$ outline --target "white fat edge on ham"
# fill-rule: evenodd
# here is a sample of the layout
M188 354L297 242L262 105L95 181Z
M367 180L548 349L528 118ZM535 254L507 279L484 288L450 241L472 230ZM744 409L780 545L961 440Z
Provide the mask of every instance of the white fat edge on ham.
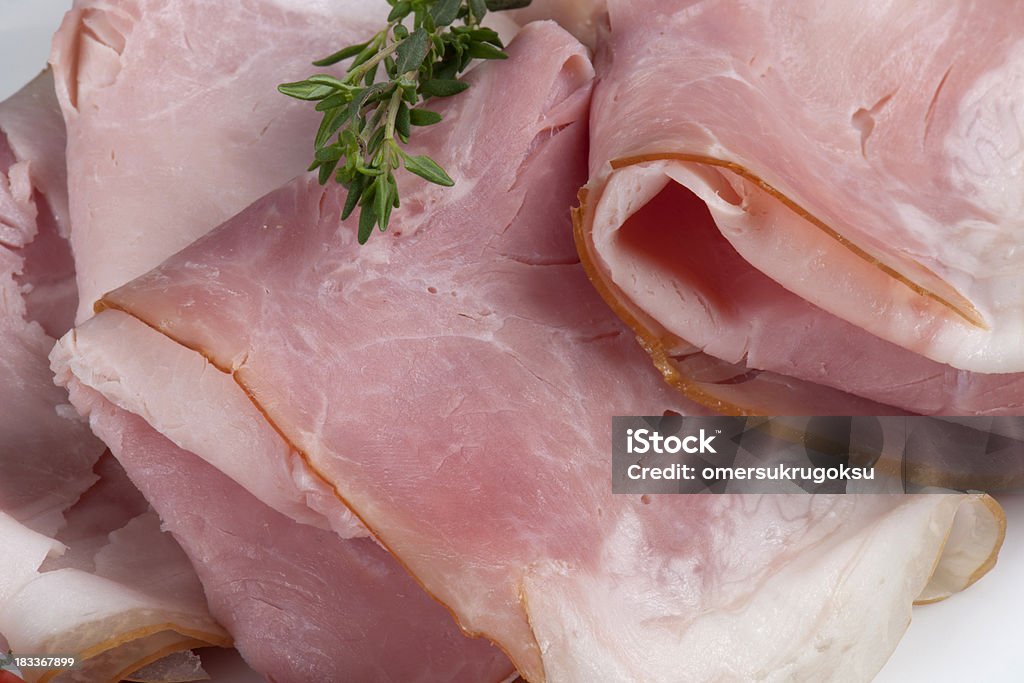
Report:
M212 18L224 10L216 1L196 0L159 7L145 0L79 0L55 35L52 57L58 95L69 132L70 202L75 229L72 233L80 295L79 322L87 319L98 296L151 268L267 192L302 171L309 163L309 142L319 116L311 107L277 93L276 84L305 77L311 59L372 35L388 12L386 3L349 0L341 3L265 0L236 18L226 35ZM206 405L169 400L153 404L147 419L164 428L178 445L201 454L276 509L302 522L332 527L345 537L365 535L357 520L325 493L324 485L294 454L278 460L285 468L271 474L249 466L260 442L271 449L283 447L270 428L248 435L242 427L225 448L210 431L216 423L244 425L254 408L239 389L222 380ZM148 364L155 356L144 358L134 357L133 371L110 381L106 395L119 406L140 390L139 381L154 386L165 379L174 381L178 367ZM179 368L217 384L219 373L206 374L203 360L193 357ZM280 25L272 42L261 39L270 20ZM205 412L207 418L190 425L184 418ZM162 99L153 94L152 87L163 88L169 95ZM514 30L506 19L501 29L507 34ZM115 186L118 201L106 200ZM224 79L211 69L234 74ZM153 81L152 70L159 69L161 78ZM61 345L75 344L73 335Z
M308 68L308 54L294 50L296 42L326 52L337 48L339 42L352 42L378 27L383 8L362 3L332 8L348 20L336 25L325 16L323 3L264 3L265 13L282 9L300 40L275 42L254 52L247 33L264 31L267 17L248 17L252 23L233 27L234 40L208 40L201 43L220 58L211 60L233 71L241 60L244 68L231 80L215 80L209 89L197 84L195 100L221 102L219 117L209 117L204 109L175 106L172 111L148 112L153 97L139 98L132 82L152 83L144 68L148 60L160 63L163 87L196 84L188 75L171 70L163 51L180 41L198 45L204 31L220 31L217 23L203 20L223 10L211 2L183 3L161 12L138 13L134 3L81 3L67 18L55 41L54 59L59 91L70 132L69 165L85 172L72 175L71 204L82 301L79 317L85 319L92 307L87 300L145 270L306 166L308 141L318 116L307 105L291 102L273 90L277 82L289 79L284 64L300 78ZM333 495L326 501L322 484L258 416L255 423L263 427L234 443L217 432L213 419L223 416L230 425L243 425L256 411L245 395L215 368L205 375L207 366L199 357L178 356L165 377L172 377L176 369L207 378L211 393L203 423L193 430L175 421L201 413L199 405L138 404L139 395L154 389L153 379L141 365L122 377L95 374L85 379L120 405L131 405L181 444L209 458L274 506L300 521L334 529L346 538L367 533ZM179 138L169 145L157 120L171 113L174 129L204 142L191 148ZM60 363L74 358L81 335L71 333L53 356L62 382ZM269 451L288 460L283 468L265 470L246 466ZM101 202L99 196L127 172L132 181L115 183L123 192L118 202ZM224 176L244 175L226 197L221 186ZM267 122L255 141L237 131L256 129ZM256 117L247 105L253 96L261 103ZM105 268L115 272L102 273L105 285L96 285L94 275ZM135 160L146 167L138 173L126 171ZM453 634L441 629L432 638L450 640ZM199 116L192 125L180 119L188 112ZM424 637L418 646L429 652L433 641ZM224 111L238 119L233 129L225 120ZM182 180L169 191L168 174ZM331 505L324 515L318 508L322 499ZM116 109L119 119L111 124L109 113ZM234 171L227 168L229 160L240 164ZM95 215L108 209L117 215ZM206 144L211 138L224 144ZM102 254L102 263L90 260ZM360 25L358 17L371 17ZM163 211L153 211L163 201Z
M132 671L164 658L169 653L204 646L229 646L229 635L210 617L202 589L184 553L170 535L163 532L158 519L109 453L96 465L100 480L67 512L68 524L54 540L65 551L51 554L17 590L0 601L0 626L15 654L74 655L80 659L76 668L69 670L41 668L24 670L27 681L116 681Z
M115 310L93 317L60 340L51 355L57 382L66 386L73 377L115 405L138 415L178 446L200 456L271 507L297 521L322 528L331 528L345 539L368 535L364 527L336 498L332 490L276 432L237 383L196 352L173 343L164 336Z
M701 5L611 2L611 34L606 48L607 72L595 97L591 188L597 189L613 171L608 163L680 155L727 165L727 174L742 168L785 198L795 220L776 221L771 228L728 233L729 242L759 270L813 304L877 336L940 363L975 372L1003 373L1024 370L1018 339L1024 312L1009 293L1018 287L1014 182L1021 170L1015 135L1022 123L1011 114L1001 118L992 112L1013 111L1014 83L1024 68L1011 17L995 17L978 3L833 5L826 13L790 3L763 3L753 12L739 12L729 3ZM850 37L851 50L835 50L831 32L840 26ZM815 263L848 277L816 277ZM1009 150L1001 156L983 153L998 146ZM707 35L724 37L710 45ZM651 85L633 90L637 80Z
M585 113L592 72L582 48L552 24L544 24L524 33L517 41L520 57L533 45L541 53L530 59L544 62L544 78L548 79L556 96L545 102L547 91L534 95L520 106L527 128L516 132L516 165L531 160L533 169L546 167L542 161L533 161L533 152L547 151L547 158L559 152L580 151L582 129L581 125L574 125L570 136L558 134L565 126L576 121ZM301 200L302 211L310 209L337 230L337 210L334 206L335 192L327 191L328 200L326 208L322 207L325 191L306 177L260 202L243 213L238 220L251 219L262 223L282 223L284 228L291 229L298 218L292 216L292 202ZM480 67L471 74L475 86L459 101L466 109L449 107L448 115L455 119L456 113L472 118L474 113L490 111L481 107L506 86L493 70ZM446 215L455 212L456 208L443 207L444 192L414 186L406 206L419 202L426 206L439 206ZM501 248L509 250L509 258L522 259L524 265L537 259L536 248L550 244L519 244L514 234ZM83 339L117 317L116 311L103 311L94 320L95 325L85 324L76 332L78 349L84 348ZM530 188L511 187L500 210L511 220ZM562 232L549 237L559 250L558 263L570 262L575 259L570 234ZM473 165L473 173L485 174L493 157L475 155L465 160ZM242 355L219 368L227 372L244 368L248 361ZM479 131L490 137L500 137L503 129L480 124ZM82 362L73 372L89 380L88 362ZM565 156L567 163L575 167L582 163L582 154ZM558 175L563 164L551 167L552 180L561 180L566 187L565 178ZM123 354L109 353L104 358L121 365L124 361ZM101 391L109 392L119 381L116 377L105 385L97 384ZM137 412L146 404L136 400L130 409ZM208 276L214 272L210 268L202 267L196 271ZM416 214L410 214L409 227L415 229ZM62 359L55 355L59 376ZM555 151L551 151L550 139L555 141ZM559 210L567 217L567 205ZM212 237L208 236L196 244L208 241ZM415 239L410 228L406 234ZM228 277L224 271L217 276ZM509 181L516 185L514 176Z
M20 654L76 655L80 660L78 668L70 673L44 669L25 670L26 680L119 680L121 675L164 656L169 650L206 645L227 645L228 637L210 618L197 581L179 547L158 528L158 521L109 455L97 464L99 479L65 514L67 522L54 539L32 531L1 512L0 536L6 549L3 571L4 584L0 592L0 632L4 633L7 646Z
M853 683L871 679L884 664L910 622L912 603L939 600L969 585L994 562L994 551L1001 541L1005 520L993 511L996 504L988 497L932 494L900 498L876 495L820 496L718 496L713 518L731 521L737 531L732 537L709 537L710 553L659 560L656 573L648 564L658 542L650 526L627 514L604 540L600 552L611 566L604 575L585 575L561 563L544 563L532 566L524 578L523 601L545 657L545 671L551 681L617 680L672 681L761 680L765 681L824 680ZM650 597L664 590L659 582L669 576L685 585L699 586L690 603L668 606ZM672 509L659 498L652 506L671 517ZM786 633L784 644L764 634ZM756 556L770 547L771 560Z
M249 24L232 27L231 39L203 40L202 36L216 26L202 23L204 13L221 12L215 3L196 1L155 12L143 2L79 1L54 40L52 60L57 77L57 90L71 135L68 154L73 173L71 192L76 231L73 235L82 300L78 320L87 319L98 296L145 271L244 207L247 203L297 173L308 163L307 139L315 126L315 113L276 92L275 85L291 73L298 79L310 60L282 38L253 52L241 37L266 25L254 13ZM269 427L224 445L198 425L246 424L254 409L239 388L214 373L205 374L202 360L194 356L184 367L219 385L207 404L166 401L148 407L147 419L167 433L180 446L202 455L279 511L309 524L329 525L345 537L366 535L358 521L328 494L323 483L293 454L273 461L291 465L273 476L251 466L253 440L284 448ZM267 11L282 12L309 51L331 52L343 43L355 42L376 29L387 9L383 3L342 3L329 7L317 2L268 2ZM218 117L208 117L203 108L191 110L178 101L169 109L151 112L153 95L139 99L136 81L152 82L145 70L152 60L160 61L162 88L181 87L205 107L223 101ZM114 394L139 393L132 379L157 387L162 382L141 357L135 357L131 368L105 388L106 397L121 406L129 399ZM243 75L197 87L195 70L212 62ZM201 157L178 137L169 141L160 124L166 118L175 130L212 143L199 146L199 153L216 155L216 164ZM204 45L205 61L166 61L164 52L198 44ZM508 41L519 26L504 13L493 13L487 21ZM120 202L100 202L114 180L133 174L129 189L119 182ZM182 414L198 415L205 411L208 418L191 425ZM145 167L137 173L124 169L118 159ZM265 129L254 141L238 131ZM158 365L168 380L175 376L176 368ZM191 126L180 120L183 115L203 116ZM183 181L169 192L168 175ZM221 178L233 177L226 195ZM154 211L155 202L167 204L162 211ZM244 182L236 182L235 172L243 172ZM75 344L73 335L63 345ZM96 388L96 378L85 382Z
M361 247L333 218L339 199L306 179L290 183L147 275L104 300L205 355L244 385L279 431L318 468L381 540L432 593L454 610L464 628L497 641L529 680L602 680L633 668L633 654L612 644L601 652L607 667L595 672L588 665L595 640L622 618L606 606L643 603L643 618L631 623L660 648L652 676L671 678L700 641L666 638L661 624L691 622L705 634L714 634L709 612L726 618L738 604L751 605L749 626L767 621L780 606L795 610L787 617L803 627L801 640L752 649L749 662L755 670L783 660L792 672L811 674L845 665L875 670L899 640L911 602L929 585L930 569L939 566L945 592L963 587L990 567L1001 540L1001 511L984 496L907 499L750 496L644 498L610 495L601 450L610 414L693 411L641 362L641 353L597 298L575 263L565 212L574 193L574 156L585 142L579 123L591 72L581 50L548 24L524 29L508 62L476 70L474 86L429 137L454 178L489 179L452 211L416 183L412 195L438 212L433 218L395 216L392 235ZM512 134L481 119L479 144L485 148L501 133L506 155L473 155L460 148L458 163L449 163L444 151L460 115L505 111L530 124ZM881 630L885 636L872 644L855 638L848 648L817 647L803 611L808 602L830 632ZM258 307L291 313L262 329L238 298L227 301L220 289L251 292ZM830 567L821 545L839 548L852 563L849 576L810 571L808 566ZM554 589L588 597L572 604L551 599L562 613L552 615L535 601ZM516 90L516 59L531 59L531 88ZM874 581L883 575L903 586L874 601ZM777 601L761 599L756 587L769 580L785 592ZM894 532L922 540L894 554L888 544ZM713 679L730 673L724 656L701 674ZM289 218L277 233L259 230L268 216ZM544 106L553 107L550 118L522 111ZM317 317L296 314L312 302L319 308ZM481 236L481 216L496 234ZM96 317L115 325L114 310ZM494 105L482 111L473 93Z

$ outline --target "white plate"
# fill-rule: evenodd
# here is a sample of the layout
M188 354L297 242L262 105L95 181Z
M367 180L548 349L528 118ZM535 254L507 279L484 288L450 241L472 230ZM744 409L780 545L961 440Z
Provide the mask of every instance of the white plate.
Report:
M1024 493L1000 497L1009 518L1007 538L997 566L976 585L944 602L915 608L912 624L890 661L876 679L876 683L954 683L981 681L996 683L1015 683L1024 680ZM0 0L0 101L14 92L43 68L49 51L50 39L70 3L66 0ZM217 656L211 669L222 683L246 683L262 680L254 674L241 672L238 661L228 656Z

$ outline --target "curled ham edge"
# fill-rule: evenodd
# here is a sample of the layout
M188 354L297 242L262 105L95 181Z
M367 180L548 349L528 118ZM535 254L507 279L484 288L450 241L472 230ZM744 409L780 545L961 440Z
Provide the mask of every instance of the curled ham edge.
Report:
M905 286L915 294L938 303L970 324L979 325L976 309L957 293L942 295L928 290L872 256L754 173L737 163L700 155L675 152L663 152L624 157L609 161L611 172L582 188L578 193L579 206L572 210L574 233L578 253L588 277L607 304L635 333L639 341L667 382L691 400L723 414L750 416L773 414L805 415L828 414L838 408L838 414L904 414L901 409L882 404L817 383L762 370L742 383L699 381L685 366L688 361L721 366L728 378L736 374L732 365L703 352L666 328L627 295L614 281L594 243L593 230L602 196L615 172L656 162L665 162L709 167L738 176L779 202L814 229L819 230L855 256ZM688 348L695 350L682 360L675 359L671 349ZM779 385L788 389L785 395L779 395ZM668 183L680 182L668 175Z
M975 496L945 497L936 503L943 511L938 522L940 528L944 528L929 569L922 573L922 588L916 603L935 602L972 585L993 566L1006 531L1006 517L996 502L987 496ZM375 540L391 552L383 535L377 531L372 519L365 518L344 497L339 486L317 468L311 460L287 435L286 430L274 422L242 378L230 368L217 365L211 353L201 347L185 343L140 310L110 298L105 298L97 304L97 315L59 345L75 344L63 357L85 357L84 367L92 365L87 344L96 329L117 321L117 325L109 331L117 335L136 334L156 342L177 353L190 353L223 377L220 390L233 392L241 399L250 401L258 414L287 445L284 450L279 445L269 445L276 451L286 451L296 455L314 475L330 485L333 495L366 526ZM154 416L147 414L158 401L162 388L160 379L151 378L150 386L130 386L123 395L112 395L110 386L97 384L73 364L68 370L87 386L91 384L120 407L155 421ZM486 637L507 653L521 671L535 680L543 680L536 669L516 660L508 646L490 634L466 631L468 635ZM392 552L396 559L431 596L437 599L399 555ZM526 604L527 587L521 587L519 593L524 612L528 615L538 607ZM529 620L536 637L548 638L536 632L538 626ZM458 623L460 617L452 608L437 600L452 612ZM61 352L55 354L55 366L59 369ZM131 381L126 373L116 385Z
M929 527L938 530L929 541L925 553L912 568L917 603L935 602L971 585L993 567L1005 533L1005 515L993 499L984 495L928 496ZM73 367L63 367L69 356L74 357L92 333L93 326L104 325L116 319L141 335L159 335L157 341L191 353L220 373L231 391L241 400L251 401L254 419L262 419L266 425L253 425L268 433L267 424L283 442L269 445L276 452L291 452L347 508L364 524L372 537L392 554L426 592L446 608L461 626L460 616L420 579L401 555L394 552L388 542L388 529L377 526L380 521L367 516L344 496L344 482L336 482L319 469L311 457L287 436L287 426L275 423L273 406L264 406L242 376L230 364L218 363L213 352L179 337L156 315L119 298L116 292L102 298L96 306L97 315L64 340L79 345L79 349L58 350L52 358L60 380L62 373L70 370L86 387L91 384L88 377L78 375ZM529 604L530 595L536 600L541 578L525 575L518 587L519 602L537 643L558 644L561 634L550 632L552 616L544 611L551 608L544 604ZM538 682L557 675L546 670L546 663L529 659L530 648L502 642L500 635L462 627L468 635L486 637L506 653L525 677ZM146 399L157 398L162 388L157 381L143 391L132 390L123 395L112 398L109 386L92 386L119 407L151 420L148 410L159 402ZM121 371L125 369L125 357L113 359ZM161 425L151 423L159 432Z
M1021 410L1019 387L1006 391L1015 368L987 357L989 351L972 353L971 346L998 327L986 303L938 262L878 245L865 230L843 223L842 213L813 191L803 188L772 165L724 120L719 131L697 111L671 110L661 101L654 116L668 119L644 132L664 136L648 143L606 114L631 120L643 113L633 104L616 105L638 51L670 50L670 44L654 40L635 43L644 26L629 3L609 2L606 93L599 92L591 129L594 140L590 183L580 192L580 207L574 216L577 249L590 278L608 304L633 329L667 381L690 398L721 412L758 415L899 414L906 410L927 414L1015 413ZM633 300L614 280L624 275L611 237L641 206L630 205L609 220L602 204L613 205L629 182L658 171L705 200L724 239L744 261L796 301L821 310L825 329L840 337L840 324L857 333L854 344L888 345L904 355L887 355L895 368L906 364L906 387L927 379L966 384L963 395L942 396L940 405L921 405L884 391L862 391L841 379L831 384L810 371L794 379L783 364L755 363L749 368L732 365L739 356L735 346L701 352L709 338L679 325L687 316L671 320ZM721 21L737 27L721 47L726 64L738 59L738 46L759 35L771 12L779 11L789 19L775 18L796 32L789 38L807 42L805 59L825 61L841 53L795 16L808 9L798 3L765 3L744 22L731 20L732 4L725 3L693 12L676 11L660 36L673 35L690 51L693 35L715 35ZM769 208L781 228L762 231L718 223L721 211L739 208L749 221L748 198L756 209ZM837 265L840 277L811 279L776 258L782 252L811 254ZM660 76L698 82L719 74L710 55L708 65L699 58L691 69L669 59L657 61ZM765 105L793 116L808 93L801 89L787 105L780 98L786 83L807 80L803 72L782 69ZM829 18L848 22L851 35L878 35L871 28L887 23L842 11ZM915 15L914 32L941 31L944 24L931 11L954 8L957 3L941 3ZM689 175L715 177L702 190L718 194L716 183L743 203L724 198L718 205L679 177ZM899 103L904 114L929 105L928 116L935 114L937 94L928 91L931 100L909 97ZM976 65L981 73L1000 68L1006 52L1001 47ZM880 85L860 72L850 78L866 85L842 95L859 98ZM872 165L861 148L851 162L861 175ZM865 296L837 307L852 282ZM877 60L890 59L884 40L872 44ZM832 166L845 169L849 157L825 155ZM791 148L794 155L814 157L798 145ZM662 10L660 3L648 3L651 16ZM964 7L962 19L983 15ZM992 402L977 404L977 394L989 395ZM881 402L872 407L862 404L863 396ZM892 319L892 329L875 323ZM836 143L848 152L849 140ZM733 82L751 85L739 76Z
M667 382L690 399L720 413L746 416L768 414L814 414L815 408L798 402L794 405L779 405L774 411L750 401L747 392L735 390L734 385L701 382L693 378L673 360L670 349L690 345L686 341L671 333L640 307L634 304L612 279L607 270L598 266L600 258L596 252L592 231L598 205L610 175L597 187L583 187L579 193L579 206L572 210L574 236L581 261L588 277L607 304L635 333L639 341ZM811 216L758 177L736 164L695 155L676 153L652 154L613 160L609 163L613 171L644 163L658 161L678 161L712 165L732 171L755 183L801 215ZM761 381L761 377L774 378L774 373L764 373L753 381ZM722 362L705 354L700 355L714 363ZM814 385L816 391L826 391L831 394L832 390Z
M221 635L216 635L200 632L190 632L176 624L168 623L125 634L101 643L79 655L83 659L97 659L106 656L112 658L121 657L131 648L139 650L139 654L134 657L130 657L131 663L120 667L110 680L120 680L143 668L176 654L198 648L215 647L231 648L231 640ZM46 683L59 679L60 671L51 671L38 679L38 683Z
M105 680L119 680L127 675L177 652L205 647L231 647L232 641L223 630L206 628L201 624L205 620L183 614L181 619L156 622L125 630L119 627L108 638L99 638L74 652L80 663L85 662L92 675L99 675ZM93 589L117 592L120 588L115 582L73 569L39 572L40 568L47 557L64 552L64 544L19 525L0 513L0 523L17 525L15 532L23 535L19 545L28 544L35 556L33 560L34 568L23 566L14 568L21 575L7 578L18 583L7 596L12 603L24 593L32 591L34 582L65 582L94 583ZM23 673L29 683L44 683L63 680L64 669L29 669ZM53 644L41 643L32 649L37 652L68 652L75 648L64 632L52 639ZM105 620L117 621L124 618L123 614L113 610L97 624L91 623L87 632L80 635L88 639L95 635ZM160 606L154 604L149 607L139 607L142 611L160 610ZM4 611L8 612L13 606L5 602ZM27 607L32 605L34 599L29 594ZM145 596L139 596L143 603L150 600Z

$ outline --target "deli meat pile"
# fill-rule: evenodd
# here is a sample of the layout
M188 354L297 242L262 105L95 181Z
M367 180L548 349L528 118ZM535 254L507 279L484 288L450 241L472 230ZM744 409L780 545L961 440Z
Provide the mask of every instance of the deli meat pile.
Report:
M931 3L535 0L529 8L487 15L508 44L508 58L474 65L464 93L427 102L443 120L416 133L408 149L436 160L455 182L449 189L406 173L389 229L358 245L356 216L341 220L346 191L307 172L319 114L275 89L308 73L311 60L378 32L392 7L382 0L178 0L77 0L54 38L49 69L0 106L0 646L17 654L79 656L75 669L23 669L25 681L202 680L202 647L236 647L250 668L276 683L376 682L871 680L898 644L916 603L940 600L980 579L995 563L1007 520L989 495L612 495L609 433L612 415L788 414L793 415L1014 415L1024 412L1024 263L1024 7L947 0Z

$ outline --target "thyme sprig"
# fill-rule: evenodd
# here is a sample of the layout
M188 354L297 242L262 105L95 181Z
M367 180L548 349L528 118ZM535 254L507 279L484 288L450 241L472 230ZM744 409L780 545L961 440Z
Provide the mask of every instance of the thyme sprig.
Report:
M364 245L377 225L381 231L387 230L392 211L401 207L395 173L402 167L434 184L451 187L455 183L439 164L426 155L410 155L401 146L409 142L414 127L435 125L443 117L418 105L432 97L451 97L464 91L470 84L456 79L475 59L506 59L505 49L497 33L481 24L487 12L528 6L531 0L387 0L391 8L386 27L365 42L346 47L312 64L323 67L353 58L343 78L318 73L302 81L279 85L278 91L293 98L317 102L316 109L324 115L314 140L314 160L309 170L318 170L321 185L333 179L348 190L341 218L346 220L358 207L358 242Z

